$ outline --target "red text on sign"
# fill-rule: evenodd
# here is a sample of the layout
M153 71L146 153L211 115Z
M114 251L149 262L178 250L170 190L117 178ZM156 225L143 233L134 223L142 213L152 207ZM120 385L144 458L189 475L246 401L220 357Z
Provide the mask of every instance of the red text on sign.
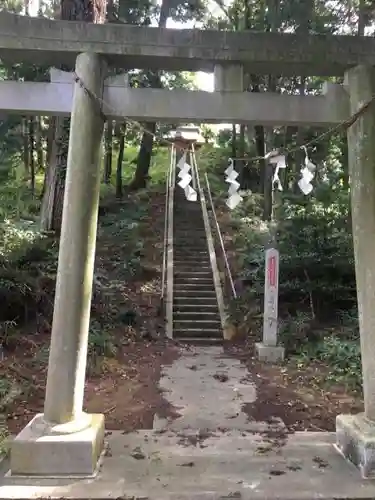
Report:
M268 263L268 282L269 286L275 287L276 285L276 260L275 256L273 256L269 258Z

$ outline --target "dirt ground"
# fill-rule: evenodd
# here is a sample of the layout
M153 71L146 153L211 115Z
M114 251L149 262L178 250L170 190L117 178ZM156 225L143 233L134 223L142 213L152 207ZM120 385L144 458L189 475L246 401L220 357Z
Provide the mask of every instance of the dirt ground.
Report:
M164 330L158 311L160 304L160 263L162 259L162 250L164 215L163 207L164 194L151 197L147 218L142 222L142 232L146 235L145 254L147 261L144 276L115 289L106 306L99 302L95 305L97 312L108 306L120 308L125 301L137 304L137 309L144 320L142 328L151 335L139 336L131 334L128 327L119 325L116 335L119 348L114 357L101 357L96 360L97 366L89 370L86 384L85 407L88 411L105 413L107 430L121 429L125 432L151 427L155 413L166 417L176 415L176 411L165 400L157 387L162 367L171 363L179 356L179 345L165 340L159 335L153 333ZM244 409L252 420L266 421L278 416L284 421L290 431L300 430L333 431L336 414L344 412L356 412L362 409L361 397L349 393L341 386L325 388L322 382L326 368L318 365L301 370L289 363L279 366L264 366L255 361L247 343L236 342L225 346L226 353L247 364L250 378L256 383L258 394L257 401ZM48 354L49 331L25 335L22 344L0 364L0 376L9 375L23 387L23 393L8 408L7 424L11 433L16 433L38 412L43 411L43 406ZM120 234L114 241L103 239L98 241L97 271L108 280L118 280L114 262L125 258Z
M334 431L336 415L342 413L355 413L363 411L363 402L360 395L348 391L343 385L327 386L324 382L324 376L328 368L318 364L300 368L291 363L284 363L280 365L269 365L263 364L254 359L251 348L245 346L245 342L239 342L225 347L227 353L245 363L249 371L249 376L256 383L258 397L254 403L247 405L245 411L251 419L258 421L272 422L274 418L282 419L289 431Z
M126 432L151 428L156 411L160 417L176 417L179 413L169 405L158 388L158 383L162 366L172 363L179 355L179 345L162 341L150 342L143 341L126 346L116 358L106 359L102 364L103 372L100 376L88 376L85 395L85 408L90 412L105 413L107 430L122 430ZM276 417L282 419L290 432L299 430L322 431L333 431L335 427L335 416L340 413L362 411L362 402L360 398L346 392L344 387L340 386L324 390L317 382L321 376L322 367L318 366L302 371L290 366L266 366L254 361L245 345L238 344L225 346L226 354L242 360L249 368L249 380L255 381L258 396L256 402L246 406L245 411L251 420L271 422ZM10 432L16 433L26 424L35 413L43 411L45 370L40 371L36 367L29 371L20 368L20 361L19 357L2 366L27 382L27 389L23 396L14 402L8 409L8 425Z
M89 376L86 385L84 408L90 412L105 413L106 427L110 430L123 430L127 432L138 429L152 428L153 417L156 411L163 416L168 417L174 413L158 389L157 383L159 379L161 366L171 363L179 353L176 347L163 342L157 342L151 343L144 342L133 344L124 349L116 358L107 359L102 363L103 373L99 376ZM35 370L28 372L20 368L14 373L17 377L19 372L28 377L25 394L14 402L8 409L8 427L11 433L15 433L22 429L34 414L43 411L44 395L46 372ZM12 359L13 372L15 367L19 366L20 360ZM12 365L7 363L8 368Z

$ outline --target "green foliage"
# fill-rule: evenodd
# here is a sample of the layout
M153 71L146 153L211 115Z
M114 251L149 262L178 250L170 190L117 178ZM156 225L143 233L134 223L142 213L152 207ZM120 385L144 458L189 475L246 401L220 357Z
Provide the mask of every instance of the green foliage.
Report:
M99 356L102 357L111 357L115 355L117 351L117 346L115 345L113 336L98 320L93 320L90 325L89 336L88 353L90 358Z
M214 193L216 198L223 197L227 188L223 172L227 166L227 163L229 155L227 148L217 147L211 144L205 144L197 151L197 161L199 165L199 169L201 176L201 182L204 187L205 184L204 174L207 174L211 190Z
M143 254L143 248L144 242L143 237L140 233L140 220L146 215L147 205L144 203L135 204L126 204L122 206L120 210L112 214L108 213L101 223L101 231L121 244L122 248L126 249L126 259L117 260L113 261L118 273L125 278L136 275L140 268L141 258ZM142 191L137 195L141 200L142 196Z
M35 320L39 312L50 313L52 304L49 298L53 290L57 250L54 242L34 230L26 229L8 221L0 225L0 301L7 304L7 308L2 308L0 314L0 342L4 345L12 345L18 333L18 328L28 321Z
M150 171L150 179L149 188L154 189L164 189L165 180L169 164L169 151L168 147L159 146L155 146L152 153ZM135 171L139 147L130 143L126 147L124 152L123 171L123 179L125 185L129 184L133 178ZM113 191L116 181L116 169L118 150L117 144L113 147L112 166L112 176L110 189L106 186L102 185L102 197L106 190Z
M297 355L300 362L314 360L323 362L330 367L329 380L343 382L353 388L359 388L361 384L361 371L356 302L356 289L353 251L348 198L348 192L337 181L337 176L331 172L329 176L315 183L313 195L306 197L299 193L288 192L282 197L281 204L277 209L277 242L280 253L279 302L280 328L280 338L290 355ZM270 238L270 226L261 220L261 195L251 194L233 213L233 224L238 228L235 234L235 242L244 288L242 296L231 305L230 312L235 323L247 322L258 325L260 331L264 282L264 249ZM253 311L249 317L249 304Z

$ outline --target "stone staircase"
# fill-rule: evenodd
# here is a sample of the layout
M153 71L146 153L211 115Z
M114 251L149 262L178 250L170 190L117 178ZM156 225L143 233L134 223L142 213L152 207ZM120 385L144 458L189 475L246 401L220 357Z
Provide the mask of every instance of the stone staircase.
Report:
M174 239L173 243L174 253L173 323L173 338L183 341L221 341L223 336L212 272L200 200L193 202L187 201L181 188L176 187L174 202Z

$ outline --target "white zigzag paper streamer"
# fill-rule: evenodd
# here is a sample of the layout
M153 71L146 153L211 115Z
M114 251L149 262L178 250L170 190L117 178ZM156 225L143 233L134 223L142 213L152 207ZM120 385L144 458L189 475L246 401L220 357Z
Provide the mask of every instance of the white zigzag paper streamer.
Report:
M303 194L307 195L311 193L313 189L313 185L311 183L315 175L316 165L310 160L307 151L307 149L304 145L302 148L305 152L305 158L304 165L301 169L301 178L298 182L299 187L303 193Z
M229 184L228 193L229 196L226 202L227 206L231 209L235 208L243 199L239 193L240 183L236 180L240 174L234 169L234 162L232 158L228 158L228 166L225 171L226 176L225 181ZM312 192L313 186L311 182L314 178L316 169L316 165L310 160L306 147L302 145L301 149L303 149L305 153L305 157L304 164L300 171L301 175L301 179L298 181L298 185L305 196ZM287 168L285 155L280 154L278 150L273 150L266 154L264 158L268 160L270 164L275 165L275 168L272 180L273 185L280 191L283 191L283 187L279 176L280 170Z
M272 181L274 187L276 184L276 188L280 191L283 191L283 189L279 174L280 169L285 169L286 167L286 159L284 155L280 155L279 156L278 151L272 151L266 156L269 156L269 162L274 165L275 165L275 169Z
M193 178L190 172L192 168L187 162L187 156L186 151L177 164L178 169L180 170L177 175L180 180L177 185L184 190L187 201L197 201L197 193L193 187L190 184Z
M187 185L184 191L185 191L185 195L188 201L197 201L197 193L195 189L192 186L188 185Z
M229 184L228 193L229 197L226 201L226 205L231 209L234 209L243 200L242 196L238 192L240 187L240 183L236 180L239 174L234 168L234 162L232 158L228 158L228 166L225 171L226 178L225 181Z
M192 176L189 174L185 174L178 183L179 186L183 189L184 189L189 185L192 180Z
M181 180L187 173L188 175L191 169L191 166L189 164L185 163L185 164L178 174L178 176Z
M177 167L181 170L185 164L186 162L186 152L185 152L180 159L177 164Z

